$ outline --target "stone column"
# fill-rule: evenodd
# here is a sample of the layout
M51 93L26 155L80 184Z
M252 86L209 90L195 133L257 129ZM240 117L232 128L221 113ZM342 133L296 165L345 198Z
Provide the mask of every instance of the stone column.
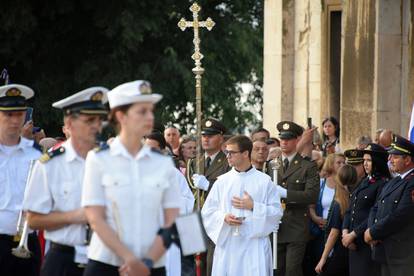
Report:
M314 124L318 125L320 120L320 63L321 19L321 3L317 1L265 0L264 47L264 104L263 109L264 127L274 132L276 123L282 120L293 120L305 126L307 116L313 117Z
M341 100L340 123L342 131L340 136L342 150L356 146L356 139L362 135L370 135L372 127L373 94L374 71L375 19L375 1L367 0L360 0L356 1L343 1L342 28L341 89Z
M376 2L377 21L376 28L376 42L375 53L376 57L375 72L374 97L373 132L377 128L388 128L405 137L407 136L413 98L413 91L409 84L410 77L413 73L410 70L410 60L414 57L410 56L409 46L411 13L411 0L405 0L393 1L389 0L380 0Z
M282 117L282 41L283 37L282 24L282 1L278 0L265 0L264 11L264 73L263 96L263 126L274 134L275 134L275 125Z

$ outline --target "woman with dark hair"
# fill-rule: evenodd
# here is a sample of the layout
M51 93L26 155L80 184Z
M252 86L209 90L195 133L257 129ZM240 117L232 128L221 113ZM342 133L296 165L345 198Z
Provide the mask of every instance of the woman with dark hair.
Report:
M371 258L371 250L368 244L364 243L364 233L367 227L368 216L371 208L375 203L377 197L380 193L384 185L390 178L390 173L387 166L388 154L382 146L371 143L362 151L364 154L364 168L367 175L355 189L352 193L350 205L345 215L343 225L343 235L342 242L345 247L349 249L349 263L350 275L356 276L361 275L363 276L378 275L377 267Z
M323 139L322 147L323 155L324 157L331 153L339 152L340 151L339 146L339 141L340 129L338 120L334 117L329 117L325 119L324 119L322 123L322 141Z

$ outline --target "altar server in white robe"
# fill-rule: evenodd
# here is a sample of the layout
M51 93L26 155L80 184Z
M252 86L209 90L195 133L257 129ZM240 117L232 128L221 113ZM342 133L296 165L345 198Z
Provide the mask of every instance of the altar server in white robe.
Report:
M202 209L203 222L207 233L211 240L216 244L213 263L212 276L218 276L226 275L230 276L273 275L272 266L272 253L269 234L276 230L283 213L278 192L270 177L251 166L250 157L253 143L246 136L238 135L227 140L225 153L232 170L220 176L213 186Z

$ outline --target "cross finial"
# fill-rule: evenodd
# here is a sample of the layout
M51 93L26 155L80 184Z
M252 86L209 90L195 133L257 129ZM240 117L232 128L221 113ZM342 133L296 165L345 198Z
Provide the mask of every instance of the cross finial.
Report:
M191 5L190 10L193 14L193 21L187 21L184 17L178 22L178 26L183 32L188 28L193 28L194 32L194 37L193 41L194 45L194 53L192 56L192 58L195 62L196 67L192 70L196 75L200 75L205 71L201 66L201 60L203 56L200 51L200 47L199 28L205 28L210 31L215 26L215 22L209 17L204 21L199 21L198 15L201 9L201 8L196 2Z

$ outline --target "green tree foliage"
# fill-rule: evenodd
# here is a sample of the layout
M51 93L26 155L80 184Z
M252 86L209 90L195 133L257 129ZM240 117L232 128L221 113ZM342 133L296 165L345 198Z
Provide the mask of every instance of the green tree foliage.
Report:
M37 124L55 134L60 130L61 112L52 108L50 103L93 85L101 85L111 88L123 82L138 79L146 79L152 82L154 91L163 94L164 98L157 108L157 116L163 123L174 122L183 128L194 123L195 113L187 108L195 101L194 76L191 71L194 65L190 57L193 51L193 30L182 31L176 26L181 16L192 21L192 14L188 9L192 2L181 0L120 0L116 1L80 0L10 1L2 1L0 33L2 40L0 50L0 66L8 68L12 82L26 84L34 88L37 94L33 102ZM205 115L220 118L229 126L243 126L254 121L257 115L245 110L240 103L240 83L248 82L253 84L255 89L249 95L247 104L261 103L263 6L262 1L246 0L204 0L198 2L202 7L199 19L206 19L209 15L217 24L211 32L201 30L201 50L205 57L202 61L206 71L203 77L203 107Z

